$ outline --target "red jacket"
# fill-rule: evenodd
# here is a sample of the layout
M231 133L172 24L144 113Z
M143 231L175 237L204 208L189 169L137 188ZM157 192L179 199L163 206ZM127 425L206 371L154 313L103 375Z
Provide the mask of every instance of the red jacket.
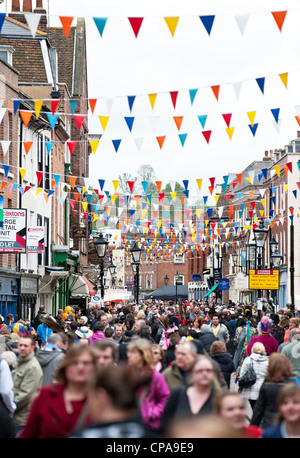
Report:
M70 436L76 425L82 410L85 404L85 400L72 403L73 410L72 414L67 413L63 396L64 389L64 385L54 384L43 386L38 395L33 402L31 407L24 427L18 437L21 438L65 438Z

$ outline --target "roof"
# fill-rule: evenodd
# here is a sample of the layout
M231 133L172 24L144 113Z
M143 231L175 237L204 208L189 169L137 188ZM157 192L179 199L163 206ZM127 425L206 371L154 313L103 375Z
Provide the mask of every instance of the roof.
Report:
M174 285L167 285L161 287L154 291L146 295L145 299L152 299L150 298L161 299L175 299L176 297L176 286ZM177 288L177 299L187 299L188 297L188 285L178 285Z

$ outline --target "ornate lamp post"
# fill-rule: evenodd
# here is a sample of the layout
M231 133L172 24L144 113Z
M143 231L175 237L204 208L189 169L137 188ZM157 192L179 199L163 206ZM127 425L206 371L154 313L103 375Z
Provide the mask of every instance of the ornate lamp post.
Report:
M135 242L135 244L130 251L131 252L132 260L132 267L133 265L136 270L136 274L135 272L136 278L136 303L138 306L139 296L139 270L141 253L141 249Z
M101 298L102 306L103 308L104 298L104 260L106 256L107 252L108 241L107 243L107 241L103 236L101 232L99 236L94 242L94 246L96 250L100 263L100 278Z

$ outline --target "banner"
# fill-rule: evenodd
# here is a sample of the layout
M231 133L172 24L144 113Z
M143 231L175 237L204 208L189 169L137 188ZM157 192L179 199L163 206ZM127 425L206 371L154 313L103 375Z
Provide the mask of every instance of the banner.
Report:
M0 252L9 253L26 253L26 233L27 211L26 209L3 209L3 225L0 229Z
M27 228L27 253L36 253L40 254L44 253L44 242L45 230L43 226L32 226Z

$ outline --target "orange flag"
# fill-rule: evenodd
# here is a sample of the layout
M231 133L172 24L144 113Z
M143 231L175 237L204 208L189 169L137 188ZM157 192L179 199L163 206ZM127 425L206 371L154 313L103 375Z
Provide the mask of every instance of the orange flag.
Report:
M21 110L19 111L23 122L26 127L27 127L31 118L32 114L32 112L30 111L23 111Z
M219 96L219 93L220 85L215 85L217 86L211 86L211 88L217 100L218 100Z
M97 99L89 99L89 105L93 115L94 111L97 101Z
M28 154L32 146L33 142L26 141L24 142L23 143L25 149L26 155Z
M180 130L183 118L183 116L177 116L173 117L173 118L177 127L178 131Z
M68 39L69 34L73 20L73 17L61 16L59 16L63 29L66 39Z
M163 144L165 140L165 136L160 136L155 138L157 139L157 140L160 147L161 150L163 145Z
M74 176L69 176L70 183L71 183L72 188L73 190L75 185L76 179L76 177Z
M288 11L280 11L276 12L272 12L272 14L277 25L280 31L282 30L283 24L285 20L287 12Z

